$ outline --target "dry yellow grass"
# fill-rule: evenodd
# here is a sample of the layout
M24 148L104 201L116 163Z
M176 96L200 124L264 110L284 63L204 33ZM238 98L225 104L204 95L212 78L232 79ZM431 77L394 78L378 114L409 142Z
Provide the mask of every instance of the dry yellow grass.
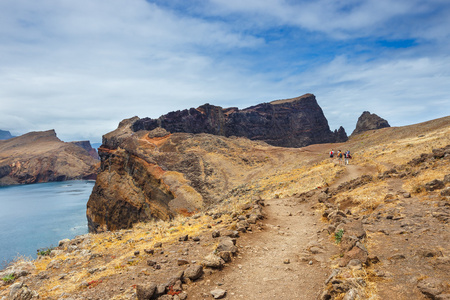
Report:
M364 133L350 140L345 147L354 149L354 164L376 166L381 171L385 171L395 165L399 165L407 163L413 158L418 156L422 153L430 153L432 149L444 147L450 143L450 116L437 121L397 128L386 128L371 132Z
M284 172L280 171L272 175L269 175L254 181L247 185L246 188L250 189L249 195L240 195L240 199L233 198L234 201L248 200L252 195L261 197L265 199L269 199L277 197L289 197L295 194L299 194L319 187L325 187L331 184L337 177L339 173L343 171L344 166L340 166L328 160L324 160L311 166L305 166Z
M432 167L425 170L423 170L416 176L405 180L404 185L405 188L412 193L422 193L425 191L423 187L425 183L429 182L435 179L439 179L442 180L446 174L450 173L450 169L434 168Z
M108 263L103 265L104 269L91 274L88 267L89 257L83 258L76 255L66 254L58 255L53 257L45 256L33 262L36 268L35 272L38 273L45 271L49 272L50 280L46 281L37 291L41 297L45 298L56 297L62 293L72 293L81 288L82 282L90 282L97 281L110 276L115 275L123 269L133 266L128 262L130 251L142 251L153 247L155 243L160 242L169 245L175 243L181 235L187 235L193 236L203 231L212 220L209 216L203 215L196 219L187 219L186 217L180 216L170 222L155 221L153 222L136 224L132 230L121 230L117 232L108 232L92 235L90 235L91 244L90 249L92 254L99 253L103 255L110 255L115 258ZM49 269L49 265L53 262L58 261L69 261L73 260L81 263L82 270L77 272L75 276L69 277L65 280L63 285L57 280L60 273L70 269L65 266L54 272ZM227 221L230 216L224 216L221 221ZM118 296L114 299L125 299ZM212 251L214 245L209 245ZM138 260L143 258L137 257Z
M339 204L350 199L354 205L351 209L352 213L358 213L364 210L370 210L374 209L379 205L384 202L384 198L388 191L388 186L385 182L376 180L373 182L356 188L350 191L346 191L338 194L336 197L336 204Z

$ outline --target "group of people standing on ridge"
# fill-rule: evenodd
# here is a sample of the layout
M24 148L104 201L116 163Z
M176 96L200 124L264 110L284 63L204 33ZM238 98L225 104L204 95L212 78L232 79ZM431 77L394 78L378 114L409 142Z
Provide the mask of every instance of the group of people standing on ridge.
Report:
M348 149L345 153L340 150L339 149L336 154L335 151L334 153L333 148L330 152L330 158L334 158L335 153L338 159L338 163L341 165L342 164L348 165L349 159L351 159L352 158L349 150Z

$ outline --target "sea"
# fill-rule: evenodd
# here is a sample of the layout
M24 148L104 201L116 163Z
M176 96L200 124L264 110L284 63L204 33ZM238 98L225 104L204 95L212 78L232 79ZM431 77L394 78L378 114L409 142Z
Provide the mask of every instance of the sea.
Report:
M0 187L0 269L10 262L18 258L37 258L37 250L57 246L59 241L66 238L71 239L78 235L82 235L88 232L86 213L86 205L94 185L95 181L66 181L64 182L56 182Z

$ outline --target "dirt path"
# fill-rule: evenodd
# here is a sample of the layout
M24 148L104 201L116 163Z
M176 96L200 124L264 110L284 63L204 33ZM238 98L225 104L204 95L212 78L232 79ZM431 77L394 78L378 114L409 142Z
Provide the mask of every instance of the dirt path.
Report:
M210 291L219 288L227 291L226 299L316 299L322 291L323 285L330 272L328 258L338 253L337 247L332 243L328 234L322 231L323 225L320 220L320 216L311 208L312 203L300 203L298 198L283 198L266 200L264 230L243 235L238 241L239 249L239 256L228 266L223 271L212 274L206 281L191 287L188 293L195 299L211 297ZM360 166L354 165L348 165L346 171L332 186L335 186L365 174L368 170Z
M330 187L336 187L343 183L351 180L363 175L370 173L369 169L362 166L349 164L350 165L346 165L346 171L341 175L339 179L334 182Z
M264 222L265 229L261 232L245 235L239 239L240 253L233 263L223 271L214 274L201 286L194 287L189 293L195 299L207 296L212 289L219 288L226 290L228 299L313 299L317 297L329 273L327 259L335 250L333 245L327 241L328 237L325 233L320 233L321 229L317 216L307 203L299 203L297 198L285 198L268 200L266 210L267 217ZM312 249L321 253L313 255L306 249L312 246L317 246Z

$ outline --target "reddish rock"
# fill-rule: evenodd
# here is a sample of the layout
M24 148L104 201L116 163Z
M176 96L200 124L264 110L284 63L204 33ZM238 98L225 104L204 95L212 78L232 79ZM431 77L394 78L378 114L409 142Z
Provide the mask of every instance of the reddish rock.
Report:
M367 252L360 248L356 246L349 251L344 254L344 258L343 256L340 261L339 266L343 267L347 265L351 260L357 259L358 260L362 262L360 263L365 263L367 262L368 254Z

